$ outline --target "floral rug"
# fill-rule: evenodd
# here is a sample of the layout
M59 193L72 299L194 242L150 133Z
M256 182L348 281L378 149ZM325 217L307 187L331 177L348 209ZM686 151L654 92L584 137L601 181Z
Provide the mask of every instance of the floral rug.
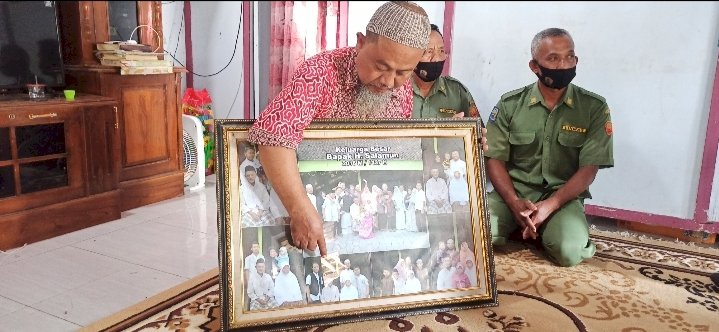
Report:
M719 250L677 243L624 236L593 230L592 237L597 247L597 255L574 268L561 268L548 261L541 249L529 244L515 243L495 248L495 263L499 306L486 308L418 315L316 328L313 332L360 331L418 331L422 332L445 331L629 331L719 331L719 287L713 284L708 277L712 272L719 272ZM88 331L217 331L221 329L217 270L213 270L185 283L85 328Z

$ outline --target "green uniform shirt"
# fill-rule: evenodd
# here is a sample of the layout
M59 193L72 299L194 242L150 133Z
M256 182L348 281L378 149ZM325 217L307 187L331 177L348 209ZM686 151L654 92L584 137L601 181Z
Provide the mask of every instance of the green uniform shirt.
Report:
M470 93L463 84L454 78L447 76L442 76L435 81L427 97L423 97L418 87L412 79L413 91L413 107L412 118L439 118L452 117L457 113L463 112L465 117L479 117L475 103Z
M505 161L510 177L519 196L536 201L541 195L555 191L567 182L581 166L595 165L601 168L613 167L613 147L610 111L604 98L572 84L567 89L564 96L554 110L550 112L545 103L536 83L504 94L491 113L487 123L489 150L484 155L490 158ZM590 192L586 191L580 197L591 198Z
M454 78L449 76L440 76L434 83L427 97L423 97L419 88L412 78L413 94L413 105L412 118L450 118L459 113L464 113L464 117L480 117L479 113L472 96L468 89L464 85ZM436 139L423 139L422 144L425 160L433 161L435 154L440 154L441 158L444 159L444 153L450 153L455 150L459 151L463 151L464 146L462 140L445 140L439 141Z

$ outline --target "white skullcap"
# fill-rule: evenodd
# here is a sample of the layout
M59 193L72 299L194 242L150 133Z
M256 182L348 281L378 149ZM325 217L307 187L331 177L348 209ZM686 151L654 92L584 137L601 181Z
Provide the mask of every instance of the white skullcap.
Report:
M379 7L370 20L366 28L367 32L372 32L401 44L414 48L421 49L426 49L429 42L429 38L431 30L429 19L427 16L409 9L395 1L386 2L386 3ZM406 2L420 9L422 8L411 2Z

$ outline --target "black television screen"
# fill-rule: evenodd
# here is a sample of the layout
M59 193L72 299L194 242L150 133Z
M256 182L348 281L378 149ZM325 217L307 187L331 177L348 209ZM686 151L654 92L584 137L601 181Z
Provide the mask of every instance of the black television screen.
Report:
M22 89L28 84L38 83L45 84L49 87L62 87L64 83L63 63L61 54L56 5L54 1L0 1L0 89Z

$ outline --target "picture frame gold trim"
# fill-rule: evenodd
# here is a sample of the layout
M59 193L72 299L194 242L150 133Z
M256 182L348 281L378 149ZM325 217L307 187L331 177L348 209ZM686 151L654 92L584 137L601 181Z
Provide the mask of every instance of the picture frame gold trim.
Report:
M315 253L297 250L293 246L288 227L268 205L267 211L249 213L246 204L258 200L249 188L272 191L267 179L262 177L261 151L255 160L247 155L253 147L246 140L254 120L216 120L218 227L221 313L223 330L240 331L278 331L451 310L456 310L497 305L497 293L486 197L486 179L484 159L479 141L481 124L478 118L453 119L363 120L315 120L304 130L304 140L297 149L298 163L303 182L314 183L326 201L334 202L352 198L361 211L362 221L353 215L349 226L331 213L323 218L324 209L318 210L328 229L328 257L321 258ZM451 169L443 159L446 188L453 188L452 197L462 197L462 186L467 190L467 201L425 202L424 212L418 209L427 188L438 193L427 181L442 182L428 168L441 169L431 165L428 155L441 153L437 145L452 146L462 160L450 159ZM323 284L332 290L328 283L340 283L342 294L351 294L354 280L366 297L327 303L310 303L324 293L322 288L316 296L311 294L309 282L313 262L319 266ZM298 301L284 299L284 304L293 303L291 307L273 307L269 304L261 305L249 299L248 287L252 287L252 292L270 276L278 298L297 293L296 282L303 299ZM378 214L384 198L391 194L395 203L394 219ZM270 259L266 248L277 249L283 247L294 254L289 259L293 265L280 257ZM406 286L419 270L424 271L421 292ZM348 183L356 177L358 185L367 188L360 193L346 187L338 191L339 183ZM456 251L437 251L440 242L456 241ZM461 270L476 273L472 283L465 288ZM265 263L264 274L255 273L264 265L249 266L261 255ZM381 182L393 184L394 190L378 191ZM347 268L351 257L355 262L355 278ZM414 183L418 182L416 190L404 190L404 184ZM260 250L259 255L251 254L252 243ZM240 165L259 165L244 169L250 174L241 172ZM469 258L473 259L473 269L465 270ZM401 208L404 197L404 217L399 217ZM284 272L279 265L286 265L291 272ZM391 280L393 292L386 295ZM384 270L391 270L392 278L387 277ZM410 216L413 201L415 217ZM240 182L251 183L242 189ZM466 174L461 174L463 160Z

